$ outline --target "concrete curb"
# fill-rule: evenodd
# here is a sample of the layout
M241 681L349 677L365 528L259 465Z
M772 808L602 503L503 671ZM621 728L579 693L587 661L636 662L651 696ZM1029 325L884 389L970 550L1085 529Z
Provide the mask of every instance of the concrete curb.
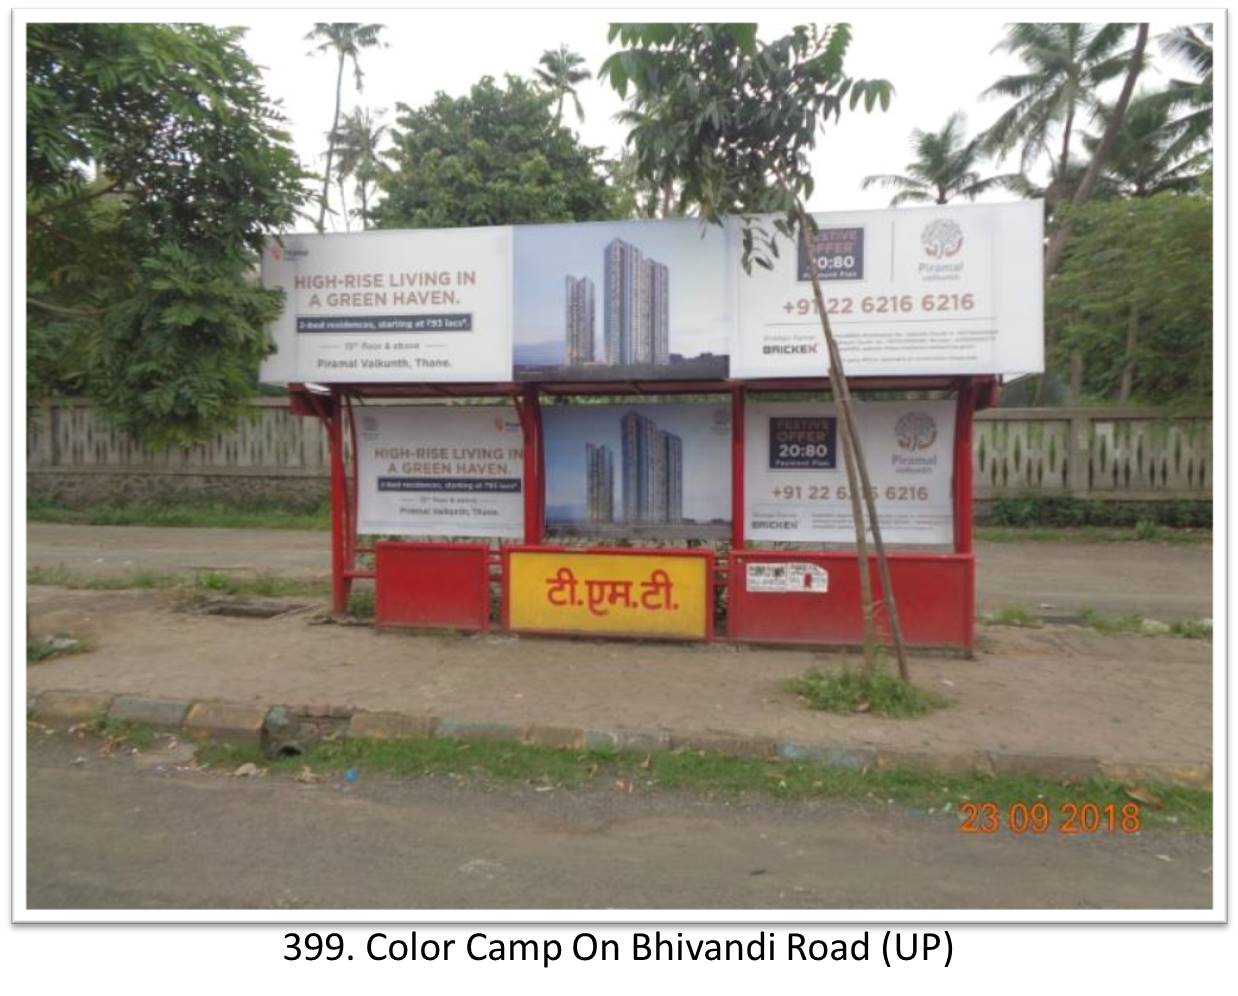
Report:
M298 754L327 739L350 738L393 739L447 739L526 743L555 748L601 752L683 750L753 759L809 762L836 768L884 771L899 769L947 775L1024 775L1071 782L1101 779L1125 783L1148 782L1211 790L1211 762L1118 762L1087 756L995 751L944 752L797 742L717 731L682 733L659 730L594 730L565 726L469 720L318 705L267 705L204 701L167 700L86 691L50 690L28 695L28 717L45 722L80 722L105 714L111 719L145 723L164 729L179 729L188 737L262 748L270 756Z

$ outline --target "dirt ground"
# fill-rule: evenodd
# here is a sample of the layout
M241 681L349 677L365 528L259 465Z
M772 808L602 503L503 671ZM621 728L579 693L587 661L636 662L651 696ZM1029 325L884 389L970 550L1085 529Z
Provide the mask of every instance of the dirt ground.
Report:
M717 644L628 643L489 635L455 636L376 632L368 627L312 624L307 614L264 620L206 616L179 610L162 594L136 591L94 592L34 586L29 592L30 619L35 633L71 632L90 640L95 650L28 666L29 688L99 690L173 698L214 698L272 704L323 703L477 720L702 733L719 731L782 739L941 752L983 750L1089 755L1121 762L1199 763L1211 758L1212 643L1168 637L1106 636L1071 626L1030 629L983 626L981 650L974 661L920 656L912 664L916 682L946 695L955 705L922 718L906 720L812 712L781 686L786 677L842 658L805 650L772 650Z
M1104 613L1134 613L1164 621L1212 617L1212 544L1031 542L1023 543L976 543L978 609L983 612L1019 605L1034 611L1068 613L1091 609ZM27 528L27 564L51 568L62 564L72 572L101 576L138 572L171 573L199 570L242 572L261 571L299 577L325 577L329 569L329 538L325 532L267 530L72 526L32 522Z

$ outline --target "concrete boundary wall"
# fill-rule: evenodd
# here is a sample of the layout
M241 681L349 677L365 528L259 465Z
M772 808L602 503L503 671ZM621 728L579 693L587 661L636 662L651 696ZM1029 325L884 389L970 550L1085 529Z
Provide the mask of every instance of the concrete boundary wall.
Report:
M146 448L107 425L87 400L48 401L29 409L26 453L29 497L73 503L174 499L283 502L303 507L326 500L329 453L325 434L318 419L293 416L283 398L262 398L232 427L193 447L164 450ZM973 452L975 498L982 502L1006 496L1058 495L1119 501L1210 500L1212 491L1212 420L1208 413L1173 413L1135 408L989 409L976 417Z

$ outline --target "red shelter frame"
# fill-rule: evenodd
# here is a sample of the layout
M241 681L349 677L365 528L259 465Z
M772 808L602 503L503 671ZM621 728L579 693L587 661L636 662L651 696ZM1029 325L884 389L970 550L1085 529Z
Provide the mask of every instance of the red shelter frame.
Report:
M317 390L301 384L290 385L292 413L318 416L325 426L330 453L331 552L332 612L346 613L354 579L375 577L375 569L358 565L358 556L374 552L359 546L357 531L358 476L354 403L376 398L461 399L485 397L511 399L520 421L524 443L524 547L546 546L544 537L545 463L541 403L543 396L729 394L732 411L732 525L730 557L718 559L732 608L744 604L735 566L751 559L815 561L836 572L844 586L858 568L854 551L775 551L748 547L744 538L745 407L749 391L829 392L827 378L760 381L677 381L514 384L340 384ZM954 532L952 553L890 552L891 567L908 642L948 645L970 650L974 642L975 568L972 542L973 520L972 440L974 412L996 404L999 387L995 376L849 378L852 391L954 391L956 400L953 476ZM799 621L817 615L793 598L782 602L783 625L772 633L767 625L749 633L728 627L729 637L767 642L859 643L858 622L849 619L834 627L805 626ZM502 583L502 559L496 550L490 565ZM869 553L875 592L880 592L875 562ZM772 603L764 602L759 614L767 617Z

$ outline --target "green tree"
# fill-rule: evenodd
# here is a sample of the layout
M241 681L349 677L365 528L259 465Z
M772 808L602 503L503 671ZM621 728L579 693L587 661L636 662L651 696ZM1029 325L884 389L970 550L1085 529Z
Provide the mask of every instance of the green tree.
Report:
M369 199L382 169L379 146L388 129L386 125L379 124L374 114L367 108L356 107L351 114L346 116L336 132L336 144L339 154L339 159L336 169L341 180L353 178L355 186L355 193L360 202L360 209L353 212L361 219L363 229L368 227Z
M1190 144L1210 142L1212 133L1213 75L1213 25L1209 24L1177 27L1160 38L1162 50L1186 60L1199 76L1194 80L1171 79L1161 98L1180 117L1176 117L1172 129Z
M1168 191L1186 192L1198 189L1202 178L1211 166L1210 148L1198 149L1198 142L1171 119L1171 105L1163 99L1163 92L1134 96L1117 131L1114 145L1103 167L1102 180L1107 188L1120 196L1145 197ZM1083 143L1089 154L1094 154L1101 140L1099 136L1084 135ZM1112 109L1102 104L1098 111L1098 119L1106 125L1112 116Z
M891 207L908 202L946 204L953 198L972 200L989 189L1000 186L1008 186L1019 179L1017 175L994 176L982 179L977 169L983 155L979 138L965 139L965 120L962 112L954 112L939 132L925 132L915 128L911 135L911 145L916 158L905 167L906 174L881 174L866 176L862 182L862 190L874 185L898 189L891 201Z
M385 26L378 24L338 23L316 22L313 30L304 37L306 41L317 42L314 52L335 52L337 59L334 112L331 127L327 134L328 143L317 227L319 231L323 231L328 205L328 198L335 146L335 140L340 124L343 75L346 62L352 62L356 90L360 93L363 87L363 74L358 60L363 49L382 46L379 35Z
M272 348L265 327L281 310L281 294L257 287L253 269L269 232L292 224L303 195L301 170L275 107L262 88L260 74L238 43L243 31L195 25L49 23L28 25L26 82L27 322L32 397L67 388L85 391L119 429L156 444L189 444L229 421L253 390L258 362Z
M887 108L893 89L886 80L858 80L846 75L844 62L852 37L849 25L800 25L772 43L759 40L756 24L612 24L609 38L624 47L610 55L599 71L624 98L633 89L630 108L640 116L628 137L636 152L639 176L662 189L674 181L680 211L695 208L706 222L723 224L725 215L740 215L743 266L771 266L781 238L798 241L811 259L813 223L803 206L815 186L807 163L822 126L838 118L844 107ZM859 561L869 564L863 503L867 508L901 676L908 675L893 587L841 357L833 335L817 273L810 274L828 355L831 392L836 402ZM872 669L876 659L873 599L868 570L859 571L866 666ZM775 215L767 229L763 214Z
M1016 54L1025 64L1028 72L1003 77L983 92L981 96L1013 99L1013 103L982 136L987 149L1002 157L1020 148L1021 172L1028 173L1036 159L1049 150L1056 131L1060 129L1055 176L1064 176L1068 170L1075 122L1080 112L1095 111L1100 86L1126 72L1131 54L1121 49L1132 24L1020 23L1008 25L1004 39L994 48Z
M1212 367L1212 196L1163 193L1148 197L1094 202L1070 212L1073 233L1056 277L1047 287L1046 318L1059 330L1056 346L1060 360L1074 354L1083 357L1083 393L1098 398L1166 403L1206 402L1210 398Z
M561 123L563 104L567 95L572 98L578 121L584 122L584 111L576 90L577 85L592 78L592 73L583 67L585 59L562 43L558 48L544 52L539 61L539 67L534 70L538 79L557 99L554 122L557 127Z
M397 104L397 119L391 133L393 147L385 154L390 163L377 182L386 198L370 212L375 227L446 227L605 219L614 216L612 192L606 182L600 149L582 146L567 129L556 126L550 108L555 96L523 79L509 75L501 87L489 76L477 82L467 96L453 97L441 93L419 110Z

